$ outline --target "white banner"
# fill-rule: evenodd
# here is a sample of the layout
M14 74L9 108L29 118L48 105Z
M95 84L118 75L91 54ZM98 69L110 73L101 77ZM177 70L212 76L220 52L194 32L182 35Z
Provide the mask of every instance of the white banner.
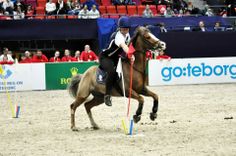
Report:
M206 58L184 59L173 59L169 61L165 60L159 61L161 60L149 60L149 86L161 85L165 85L186 84L191 84L214 83L227 83L236 82L236 57L222 57L220 58Z
M16 91L35 90L43 90L46 88L45 85L45 64L16 64L12 65L2 65L3 73L0 73L0 92L6 92L6 90L11 91Z

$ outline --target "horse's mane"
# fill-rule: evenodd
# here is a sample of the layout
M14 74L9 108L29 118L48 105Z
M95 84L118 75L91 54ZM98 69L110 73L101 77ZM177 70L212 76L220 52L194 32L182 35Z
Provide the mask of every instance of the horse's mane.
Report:
M136 44L137 38L139 34L138 30L136 29L131 39L130 44L131 42L134 46Z

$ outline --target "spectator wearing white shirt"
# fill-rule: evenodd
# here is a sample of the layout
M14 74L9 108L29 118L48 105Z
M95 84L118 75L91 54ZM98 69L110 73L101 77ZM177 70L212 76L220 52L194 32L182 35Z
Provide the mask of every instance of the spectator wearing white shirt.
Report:
M56 5L52 0L48 0L50 1L46 3L46 14L49 15L54 15L56 12L55 13L56 9Z
M84 8L79 12L78 17L78 18L83 19L88 19L89 17L89 11L87 5L84 5Z
M92 19L96 19L100 17L100 14L96 7L96 5L93 5L91 10L89 12L89 18Z
M23 11L22 11L20 6L17 6L16 12L15 10L13 14L14 14L14 19L24 19L25 17L25 15Z
M3 48L3 53L0 57L0 62L11 63L9 62L14 62L14 60L10 54L9 56L9 52L8 48Z
M2 8L11 15L13 15L14 6L13 2L10 1L12 0L5 0L2 5Z

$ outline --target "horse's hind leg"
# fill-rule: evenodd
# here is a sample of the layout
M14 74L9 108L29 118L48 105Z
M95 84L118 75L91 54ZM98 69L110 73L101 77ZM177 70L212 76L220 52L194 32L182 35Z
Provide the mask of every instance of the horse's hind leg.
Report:
M80 106L85 100L85 98L77 97L75 101L71 104L70 109L71 107L71 127L72 131L78 131L78 130L75 126L75 112L78 106Z
M154 100L153 104L152 111L150 114L150 118L153 122L157 117L157 113L159 104L158 98L159 100L158 95L151 91L147 88L145 86L143 93L143 95L147 96L151 96Z
M96 130L97 129L99 129L98 125L96 124L93 118L91 110L93 107L101 104L104 102L104 98L96 97L96 96L90 101L85 103L85 108L87 113L90 120L90 122L92 126L92 128Z

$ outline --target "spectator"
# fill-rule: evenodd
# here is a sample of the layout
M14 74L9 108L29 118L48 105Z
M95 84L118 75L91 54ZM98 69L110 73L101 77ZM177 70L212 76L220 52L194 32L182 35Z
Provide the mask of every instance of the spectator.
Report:
M36 54L33 56L32 61L34 63L39 63L48 62L48 58L43 54L41 50L37 50Z
M235 4L235 0L225 0L225 4L227 5L227 16L236 16Z
M26 13L25 17L28 19L33 19L34 14L34 10L33 10L31 5L28 5L27 8L25 15Z
M74 6L73 4L73 0L67 0L66 5L67 3L66 7L67 5L67 10L68 12L72 10L73 10Z
M100 17L100 14L96 7L96 5L93 5L91 10L89 12L89 18L92 19L96 19Z
M57 10L56 5L53 1L54 0L49 0L46 4L46 8L45 8L47 16L48 15L52 15L56 14L56 8Z
M72 3L73 9L69 11L68 10L68 14L73 15L78 15L81 9L81 6L78 0L76 0Z
M54 55L55 56L50 58L49 62L60 62L61 61L59 57L60 56L60 52L58 51L56 51Z
M163 33L167 32L167 28L166 30L165 25L162 21L159 25L160 25L160 32Z
M153 13L152 10L151 10L149 5L146 5L145 10L143 12L143 17L147 17L148 18L153 17Z
M80 58L80 51L78 50L75 52L74 61L80 62L81 61Z
M56 4L56 14L61 15L67 14L68 10L67 12L67 7L66 2L65 4L63 0L58 0Z
M220 22L216 22L214 27L214 31L224 31L225 29L225 28L220 26Z
M84 51L82 51L80 58L81 61L97 61L98 59L97 55L91 50L90 51L90 46L89 45L85 45L85 47Z
M17 7L20 6L23 13L24 12L26 11L26 7L24 3L22 2L20 1L22 0L16 0L16 2L14 4L14 10L17 10Z
M206 32L207 30L205 26L205 23L202 21L199 22L199 27L198 27L194 29L193 30L193 31Z
M21 57L21 59L19 63L28 63L26 60L26 58L23 54Z
M4 15L4 11L3 8L0 8L0 20L7 20L12 19L8 16Z
M73 57L71 57L70 52L68 49L65 49L64 56L63 56L61 61L64 62L70 62L74 61Z
M25 51L24 58L25 56L25 61L24 59L25 63L31 63L32 62L31 53L29 51Z
M131 0L114 0L112 1L113 5L135 5L136 3Z
M12 1L10 0L5 0L2 5L3 9L7 12L8 12L9 15L13 15L14 5Z
M14 60L10 54L9 56L9 52L8 48L3 48L3 53L0 57L0 64L13 64L14 62Z
M173 8L178 10L179 12L180 9L185 10L188 6L188 4L183 0L173 0Z
M25 17L24 11L23 13L20 6L17 6L16 12L15 10L14 13L14 19L24 19Z
M166 9L166 10L164 14L165 17L171 17L175 15L173 10L172 10L170 6L169 5Z
M205 14L207 16L214 16L214 14L210 8L208 9L207 10Z
M83 9L79 12L78 17L79 18L84 19L88 19L89 17L89 11L87 5L84 5Z
M168 61L171 60L171 57L165 54L166 53L162 50L161 52L160 50L158 57L157 55L156 59L162 61L163 59L167 59Z

